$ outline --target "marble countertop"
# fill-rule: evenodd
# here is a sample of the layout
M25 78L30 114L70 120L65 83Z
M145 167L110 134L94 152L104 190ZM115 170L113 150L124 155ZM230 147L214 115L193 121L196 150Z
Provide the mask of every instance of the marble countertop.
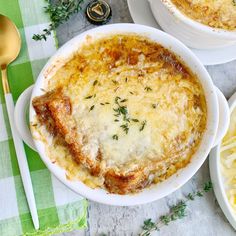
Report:
M100 204L93 202L89 202L88 217L88 229L84 231L75 231L63 234L65 236L92 235L100 235L104 234L113 236L136 235L140 232L140 227L145 219L150 218L156 220L159 216L168 212L170 207L183 197L187 193L192 191L201 186L210 179L209 173L208 158L204 164L191 180L186 183L182 188L170 195L162 199L149 204L141 205L133 207L116 207ZM153 235L178 236L217 236L225 235L230 236L236 235L236 233L226 219L217 202L213 192L211 192L204 197L196 200L190 203L187 208L187 217L162 228L160 232L153 233ZM211 76L215 84L224 94L228 99L236 90L236 60L232 62L215 66L208 66L207 69ZM57 34L60 46L79 33L94 27L85 19L83 11L72 17L68 22L58 28ZM113 13L110 23L129 22L133 22L130 16L126 0L109 0Z

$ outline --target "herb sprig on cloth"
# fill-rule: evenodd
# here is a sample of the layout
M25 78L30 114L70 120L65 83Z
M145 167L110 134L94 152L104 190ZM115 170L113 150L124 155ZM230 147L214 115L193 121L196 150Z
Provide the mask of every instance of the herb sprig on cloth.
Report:
M60 25L65 22L70 18L72 14L77 13L80 9L81 11L81 4L85 1L83 0L58 0L53 3L52 4L50 0L45 0L49 3L48 4L45 8L45 12L49 14L51 22L48 28L44 29L42 33L38 34L34 34L32 38L37 41L41 40L45 40L46 42L47 36L51 35L53 30L54 30Z
M142 232L138 235L143 236L150 236L153 231L159 231L161 227L167 225L171 222L176 220L181 219L187 216L186 213L187 203L194 200L198 197L201 197L206 193L212 190L213 187L211 182L210 181L206 183L205 183L202 189L196 191L187 195L184 200L182 200L175 205L171 207L170 212L165 215L161 216L157 222L153 222L150 218L144 221L144 225L142 227Z

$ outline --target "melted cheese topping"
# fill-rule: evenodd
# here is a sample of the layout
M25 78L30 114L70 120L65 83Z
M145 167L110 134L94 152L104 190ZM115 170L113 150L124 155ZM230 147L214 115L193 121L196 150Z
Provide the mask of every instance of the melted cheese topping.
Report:
M225 136L221 145L221 170L224 178L226 195L227 195L230 204L232 208L235 212L236 214L236 110L235 108L231 115L230 125L227 133Z
M200 23L216 28L220 28L228 30L235 30L236 28L236 2L233 0L171 0L177 7L179 10L189 17L199 22Z
M154 165L161 162L164 168L158 175L162 174L170 175L188 163L199 144L206 125L206 104L203 90L196 76L172 53L158 44L138 35L112 35L99 40L91 40L77 51L72 59L59 69L53 77L46 80L45 89L49 91L62 87L64 95L70 98L72 109L72 115L81 138L82 153L95 159L99 149L102 157L101 165L103 169L112 168L124 172L134 170L139 166ZM69 152L57 145L49 145L50 156L68 171L71 179L74 172L78 178L84 180L79 174L78 165L73 169L68 163L73 161L68 161ZM176 167L169 168L173 163L177 163ZM99 187L102 181L97 179ZM65 155L57 155L63 151ZM88 174L85 170L79 172Z

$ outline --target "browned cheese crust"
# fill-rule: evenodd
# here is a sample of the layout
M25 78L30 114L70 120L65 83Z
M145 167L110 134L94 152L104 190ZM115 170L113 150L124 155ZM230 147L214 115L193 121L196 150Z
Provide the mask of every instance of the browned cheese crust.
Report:
M48 80L44 88L47 92L43 95L33 99L33 106L37 115L38 128L45 127L48 133L57 141L52 145L59 145L67 149L74 161L73 165L83 166L90 176L90 182L95 178L101 178L101 184L97 186L105 188L111 193L125 194L137 192L153 183L159 182L174 174L177 170L187 165L200 144L201 138L206 126L206 103L202 88L196 76L182 63L180 59L171 52L158 44L136 35L118 35L96 42L89 42L64 65L54 77ZM70 167L67 171L71 171L74 167ZM89 181L83 180L85 184Z

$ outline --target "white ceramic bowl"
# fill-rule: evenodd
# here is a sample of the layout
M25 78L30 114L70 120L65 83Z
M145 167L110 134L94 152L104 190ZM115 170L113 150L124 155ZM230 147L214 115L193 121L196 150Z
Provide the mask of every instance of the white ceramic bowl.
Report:
M236 44L236 31L229 31L222 29L217 29L197 22L181 13L175 5L169 0L149 0L153 14L155 18L159 24L163 29L163 30L172 35L180 40L186 45L193 48L202 49L211 49L229 46L229 45Z
M228 126L227 114L229 113L227 103L223 95L214 85L208 73L197 57L183 44L173 37L157 29L145 26L133 24L114 24L112 25L102 26L85 32L72 39L59 49L56 53L47 63L41 72L36 82L32 92L28 89L20 98L16 105L15 119L19 130L22 135L23 139L27 142L25 138L25 131L22 119L24 110L22 106L26 103L27 99L31 94L30 107L30 121L34 120L35 112L31 104L33 97L42 95L42 89L45 77L50 78L55 71L76 51L85 40L88 35L93 38L98 38L103 37L108 34L127 33L136 33L149 38L159 43L181 57L192 71L197 74L205 92L208 113L207 118L207 128L205 132L201 143L197 151L193 156L190 163L184 168L178 171L177 173L161 183L145 189L140 193L129 195L124 195L110 194L102 189L92 189L79 181L70 181L66 178L65 171L57 165L51 163L50 158L46 155L44 143L38 140L34 140L35 146L45 164L54 175L66 185L73 190L86 198L102 203L113 205L135 205L150 202L164 197L179 188L191 178L201 166L205 160L211 149L223 136ZM226 113L225 117L219 117L219 103L220 105L220 113Z
M234 228L236 231L236 215L229 203L225 190L224 178L222 175L221 169L220 152L220 146L221 142L210 153L209 164L211 180L213 184L215 194L219 204L226 217L231 224ZM236 110L236 92L228 101L230 109L230 113L232 113L235 108Z

